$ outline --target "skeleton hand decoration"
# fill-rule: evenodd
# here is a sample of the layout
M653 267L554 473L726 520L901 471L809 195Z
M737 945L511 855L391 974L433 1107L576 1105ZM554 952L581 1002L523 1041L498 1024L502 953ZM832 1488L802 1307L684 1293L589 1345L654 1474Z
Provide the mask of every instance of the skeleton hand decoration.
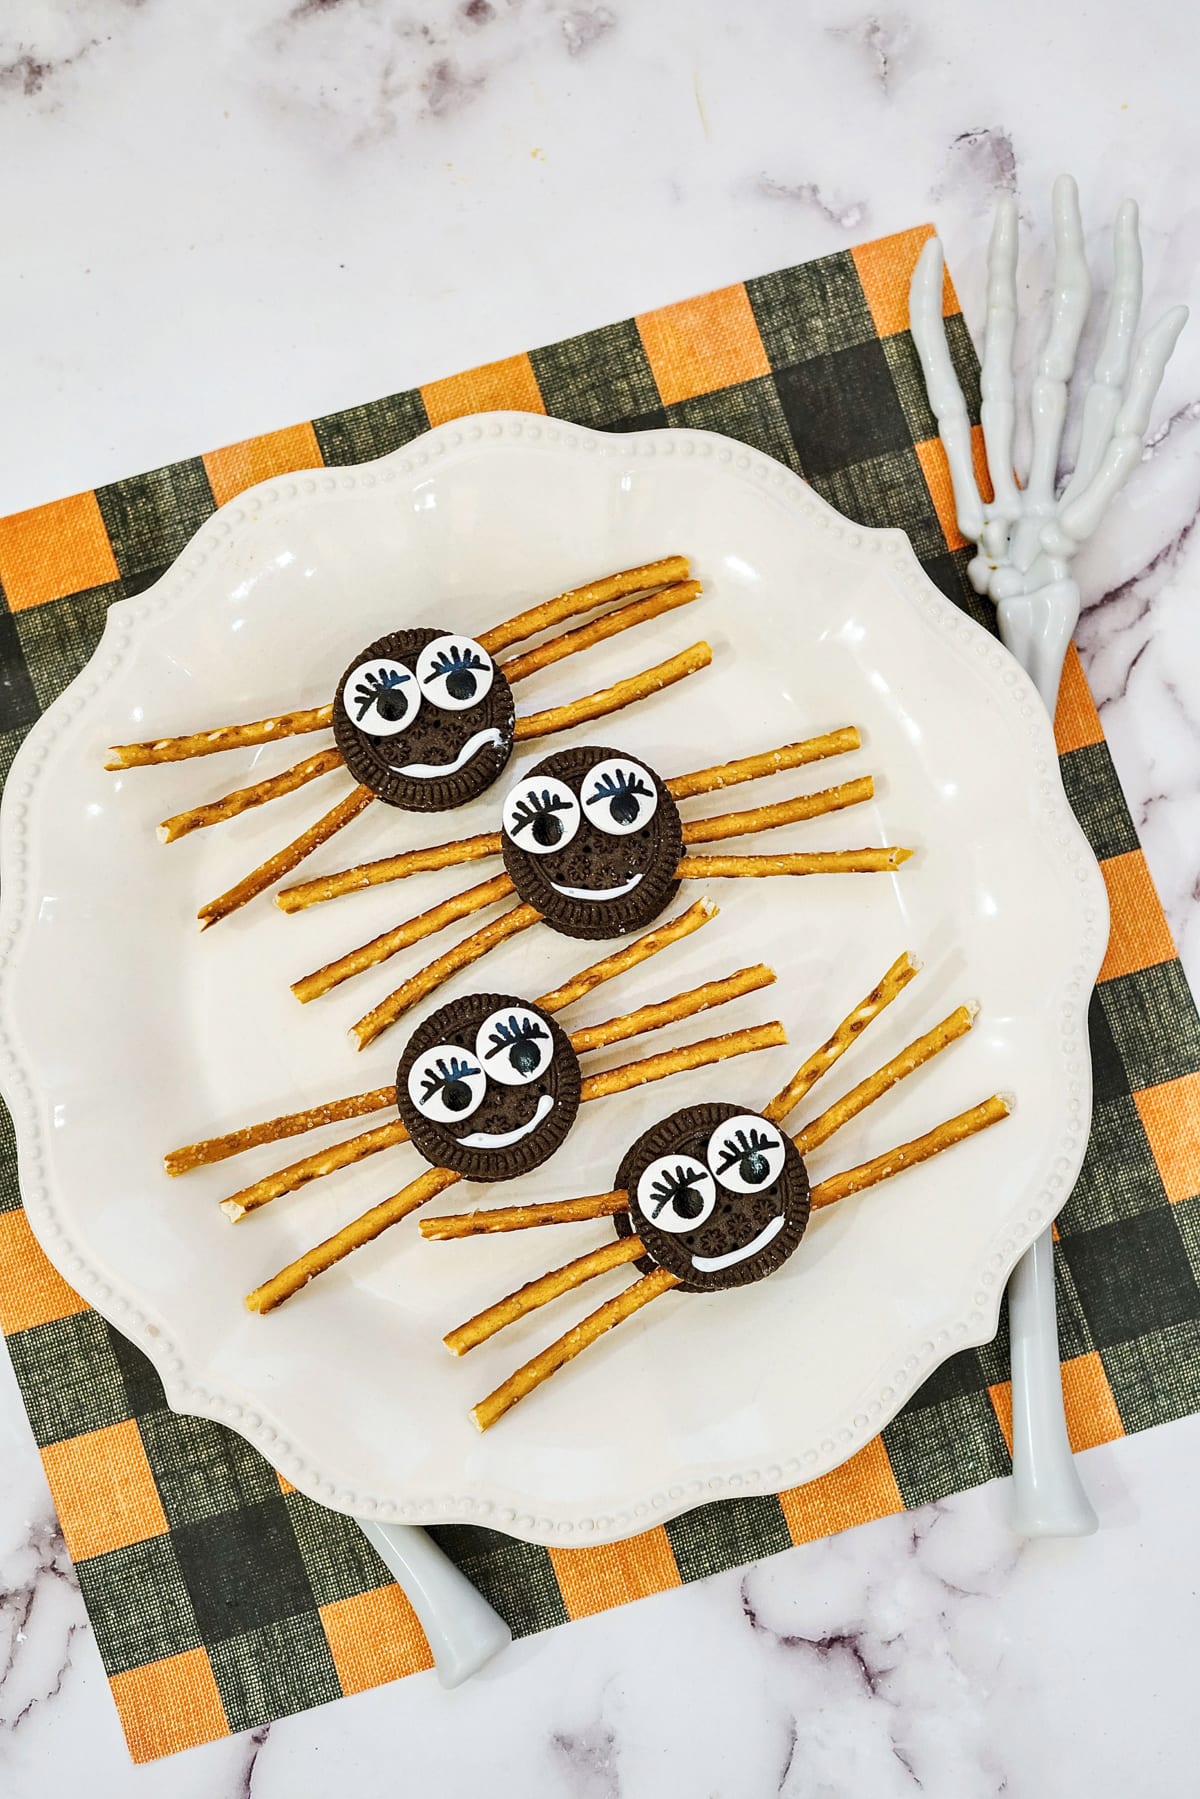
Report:
M967 570L974 589L995 601L1004 641L1030 673L1053 716L1062 661L1079 615L1080 595L1070 571L1073 558L1139 460L1152 405L1188 310L1181 305L1171 309L1133 345L1142 296L1142 262L1135 201L1125 200L1114 222L1114 275L1102 344L1085 398L1076 466L1061 493L1056 493L1057 466L1071 378L1091 295L1075 181L1062 175L1052 190L1056 257L1051 327L1037 364L1031 392L1032 436L1028 471L1020 485L1012 470L1015 397L1012 358L1016 324L1017 207L1006 197L997 209L988 255L987 318L981 382L983 435L994 498L984 503L974 479L968 413L947 347L942 319L943 255L936 237L924 246L909 287L911 328L931 404L949 462L959 530L979 547Z

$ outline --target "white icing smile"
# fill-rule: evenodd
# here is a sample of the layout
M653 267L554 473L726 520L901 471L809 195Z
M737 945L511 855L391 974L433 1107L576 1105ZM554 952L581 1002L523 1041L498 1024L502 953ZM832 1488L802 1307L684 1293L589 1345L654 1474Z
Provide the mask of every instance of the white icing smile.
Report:
M486 1149L501 1148L512 1144L524 1138L536 1129L554 1107L554 1101L552 1095L544 1094L539 1098L534 1116L525 1124L507 1132L500 1133L478 1132L456 1139L461 1147Z
M579 888L561 884L551 881L550 884L556 893L564 897L582 900L598 900L607 901L624 895L633 890L642 878L642 872L637 872L627 882L611 888L599 889Z
M502 735L498 729L490 727L478 731L469 738L452 761L444 764L415 763L406 765L389 765L391 771L413 779L431 779L448 776L458 771L481 749L490 744L501 745Z
M718 1256L708 1257L694 1255L691 1259L695 1270L702 1272L715 1272L734 1265L752 1257L771 1243L785 1224L785 1215L778 1215L770 1221L758 1235L742 1247Z

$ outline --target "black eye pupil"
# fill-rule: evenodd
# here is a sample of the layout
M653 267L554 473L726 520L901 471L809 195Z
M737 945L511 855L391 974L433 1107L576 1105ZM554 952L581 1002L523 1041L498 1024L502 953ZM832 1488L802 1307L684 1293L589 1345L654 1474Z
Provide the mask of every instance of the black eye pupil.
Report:
M442 1096L443 1103L450 1112L460 1112L468 1106L472 1098L470 1086L462 1080L452 1080L445 1085Z
M626 791L615 795L610 802L610 815L616 823L627 825L636 822L639 812L639 800L632 792Z
M551 847L558 843L563 835L563 828L560 818L550 813L543 812L538 814L532 825L532 834L535 841L543 847Z
M377 694L375 701L376 709L381 719L387 722L399 722L405 715L408 709L408 700L398 689L389 689Z
M680 1217L687 1219L695 1219L703 1209L704 1200L695 1187L690 1186L677 1191L673 1196L673 1208Z
M531 1040L524 1040L511 1045L508 1052L510 1064L515 1071L524 1074L530 1074L536 1070L540 1059L540 1053L535 1042Z
M477 689L476 675L469 668L455 668L446 677L446 688L450 696L459 701L467 700L473 698Z
M742 1158L740 1166L741 1178L749 1184L760 1184L768 1179L770 1171L769 1159L759 1151L753 1151Z

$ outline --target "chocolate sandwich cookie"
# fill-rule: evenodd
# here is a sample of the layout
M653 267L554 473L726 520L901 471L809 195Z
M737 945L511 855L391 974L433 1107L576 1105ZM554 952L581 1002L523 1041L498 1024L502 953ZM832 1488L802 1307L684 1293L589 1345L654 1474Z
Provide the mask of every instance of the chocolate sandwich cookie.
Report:
M810 1212L810 1185L805 1165L789 1135L763 1116L729 1104L707 1103L680 1110L647 1130L623 1157L614 1185L629 1194L629 1212L614 1219L619 1236L638 1235L649 1253L636 1264L643 1273L662 1266L678 1277L682 1292L708 1292L752 1283L771 1275L792 1255L804 1233Z
M508 791L503 808L502 852L506 869L521 900L536 907L548 925L565 935L583 939L606 939L649 925L678 891L676 871L683 852L681 821L674 800L655 772L638 759L609 748L586 746L558 751L543 760Z
M337 746L353 778L391 806L413 811L440 811L460 806L484 792L506 766L513 746L515 711L511 687L490 654L471 638L424 627L381 636L357 657L338 684L333 711L333 728Z
M503 994L466 995L429 1015L412 1035L397 1067L396 1094L399 1113L419 1153L431 1163L478 1181L502 1181L524 1174L548 1159L564 1142L580 1105L581 1077L578 1059L569 1038L550 1016L527 1001Z

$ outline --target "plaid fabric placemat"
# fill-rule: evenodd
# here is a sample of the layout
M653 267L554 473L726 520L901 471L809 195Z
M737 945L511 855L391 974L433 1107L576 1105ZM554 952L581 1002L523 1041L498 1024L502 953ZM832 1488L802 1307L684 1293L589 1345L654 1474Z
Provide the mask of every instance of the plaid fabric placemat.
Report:
M946 468L907 327L907 285L926 227L733 287L0 521L0 776L28 727L91 656L109 603L155 581L214 507L261 478L315 465L355 463L395 449L431 425L483 408L523 408L614 431L678 424L711 428L750 442L798 471L838 509L867 525L904 526L933 581L991 629L995 620L967 586ZM408 1606L354 1524L304 1499L238 1438L217 1425L171 1414L151 1365L74 1294L41 1256L22 1213L7 1117L0 1170L0 1320L134 1759L146 1760L426 1668L430 1655ZM1090 1016L1096 1099L1091 1143L1079 1181L1058 1222L1057 1270L1064 1380L1073 1442L1079 1449L1200 1409L1200 1025L1075 653L1069 655L1058 711L1057 736L1065 787L1106 875L1113 931ZM471 1526L432 1533L521 1634L537 1631L1006 1474L1012 1418L1006 1328L993 1343L947 1361L882 1435L837 1472L778 1496L716 1503L615 1547L547 1552ZM949 281L946 324L960 379L978 417L978 365Z

